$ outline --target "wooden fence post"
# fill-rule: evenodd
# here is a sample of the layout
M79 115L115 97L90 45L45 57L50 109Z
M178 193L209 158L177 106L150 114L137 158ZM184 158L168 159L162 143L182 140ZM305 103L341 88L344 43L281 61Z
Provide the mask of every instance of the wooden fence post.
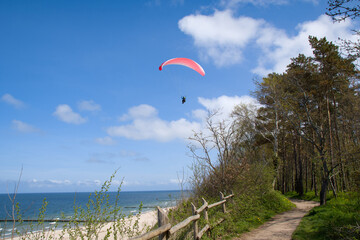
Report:
M204 210L204 215L205 223L208 224L209 224L208 212L208 208L207 206ZM208 204L206 200L203 198L202 197L203 203L203 205ZM211 229L210 231L207 231L208 236L209 238L211 234L210 233Z
M208 208L207 206L204 210L204 218L207 225L209 223L208 214ZM207 205L207 203L205 199L203 198L202 197L203 203L203 205Z
M164 210L159 207L157 207L158 211L158 227L164 226L165 225L169 223L169 220L166 213L165 214ZM159 236L159 240L167 240L169 236L168 237L168 232L167 232L165 233L164 233L160 235Z
M226 213L226 208L225 201L222 205L223 214L224 213ZM221 201L225 200L224 195L221 191L220 193L220 197Z
M193 224L194 230L194 240L197 240L198 234L198 222L196 219ZM191 203L193 215L197 215L198 214L195 206L193 203Z
M165 211L159 207L157 207L158 213L158 228L152 231L143 234L136 237L130 238L133 240L149 240L154 238L158 236L160 240L167 240L175 234L176 232L192 223L193 223L194 232L193 235L195 240L200 239L206 232L210 238L211 234L211 230L216 226L226 220L225 218L221 218L214 224L210 225L209 223L208 210L218 206L222 204L222 209L224 213L228 213L232 210L228 212L226 210L226 203L227 199L235 197L233 193L225 197L224 198L224 193L220 192L221 201L209 205L203 197L203 204L198 210L192 202L192 211L193 215L187 218L181 222L173 226L169 223L168 217ZM206 224L199 232L198 225L198 221L201 217L201 214L204 210L204 219ZM2 221L0 218L0 222Z

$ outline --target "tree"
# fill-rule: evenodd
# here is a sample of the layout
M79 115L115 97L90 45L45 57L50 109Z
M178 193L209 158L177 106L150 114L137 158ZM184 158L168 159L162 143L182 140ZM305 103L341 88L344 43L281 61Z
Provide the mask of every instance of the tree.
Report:
M262 105L266 106L259 109L257 118L258 122L257 127L261 135L272 144L273 148L273 156L272 156L275 173L273 184L273 188L275 188L276 181L278 177L279 173L280 166L279 149L279 139L280 129L279 125L281 120L281 115L279 110L281 98L283 76L275 73L267 75L269 77L263 78L263 82L259 83L260 82L256 83L259 87L255 94L258 100Z
M256 92L258 100L265 106L261 109L259 116L267 120L263 122L262 128L272 129L262 136L274 144L273 154L281 156L283 164L282 176L283 180L282 190L285 190L285 181L293 182L293 187L300 195L304 190L303 182L305 166L306 178L308 170L311 166L312 185L316 188L317 168L321 166L321 187L320 196L321 204L325 204L328 185L336 195L336 187L346 185L346 174L344 157L342 151L345 147L344 137L354 132L354 127L358 128L358 122L354 117L352 112L341 110L353 108L345 99L357 102L359 98L357 90L357 72L352 58L345 58L340 55L338 47L324 38L320 39L309 37L309 41L313 49L314 57L307 57L301 54L292 60L284 74L270 74L259 84ZM341 131L346 125L349 129ZM338 174L342 178L336 178ZM350 120L353 124L349 125Z
M357 74L353 63L354 59L350 58L343 58L340 54L337 46L332 43L327 41L326 38L318 39L314 37L309 37L309 41L313 49L314 58L307 58L300 56L292 61L287 70L287 77L296 87L299 94L298 103L298 108L300 112L296 114L300 121L297 129L301 137L311 143L318 152L320 161L322 165L322 184L320 194L320 203L325 205L326 199L327 186L330 184L336 196L335 183L332 179L334 171L342 162L335 162L334 151L334 136L333 132L334 126L333 116L338 105L336 95L344 94L346 89L350 87L349 80ZM308 131L307 126L313 131ZM316 138L311 137L311 132L314 137Z
M189 138L191 142L188 147L194 159L194 162L192 166L193 175L191 178L191 182L196 193L196 195L217 196L220 191L226 191L230 192L232 187L241 171L244 163L238 153L237 155L234 151L233 145L235 141L234 121L214 121L218 113L217 111L213 113L209 113L206 119L206 127L203 131L195 132L193 136Z

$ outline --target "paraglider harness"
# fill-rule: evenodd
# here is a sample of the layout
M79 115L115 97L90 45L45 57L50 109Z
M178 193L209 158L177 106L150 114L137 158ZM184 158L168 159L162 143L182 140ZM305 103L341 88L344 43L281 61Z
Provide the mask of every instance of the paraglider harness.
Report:
M182 103L183 105L186 101L186 97L184 96L181 97L182 101Z

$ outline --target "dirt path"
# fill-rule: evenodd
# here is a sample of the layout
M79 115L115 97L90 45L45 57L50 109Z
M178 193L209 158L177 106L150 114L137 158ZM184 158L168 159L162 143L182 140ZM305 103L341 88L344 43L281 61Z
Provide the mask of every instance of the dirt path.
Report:
M311 201L295 200L291 200L297 207L290 211L277 215L268 222L256 229L248 233L243 234L240 238L235 239L242 240L290 240L293 233L300 222L303 216L310 210L314 207L319 205L319 203Z

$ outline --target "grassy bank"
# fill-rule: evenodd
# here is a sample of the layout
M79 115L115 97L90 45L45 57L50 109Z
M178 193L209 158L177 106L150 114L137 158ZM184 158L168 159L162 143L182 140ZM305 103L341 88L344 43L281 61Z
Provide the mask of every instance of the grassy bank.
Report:
M212 209L209 212L209 217L210 225L221 218L226 218L225 222L222 223L213 228L209 236L205 236L201 239L230 239L259 226L277 214L291 209L295 206L285 197L281 193L271 190L259 196L246 194L238 195L235 193L234 201L229 203L226 210L230 211L230 214L225 214L221 213L221 209ZM198 208L202 203L193 199L188 199L190 200L185 202L175 210L170 213L170 219L172 224L175 224L183 220L192 215L190 203L192 200ZM178 235L176 239L183 239L192 238L192 228L191 226ZM205 226L205 222L200 221L199 225L199 229ZM211 199L210 203L218 201L220 199Z
M330 197L326 204L327 205L316 207L309 212L309 214L304 217L293 235L293 239L299 240L312 239L316 240L329 239L360 239L360 193L339 193L337 198ZM313 193L308 193L303 198L310 200L317 200Z

